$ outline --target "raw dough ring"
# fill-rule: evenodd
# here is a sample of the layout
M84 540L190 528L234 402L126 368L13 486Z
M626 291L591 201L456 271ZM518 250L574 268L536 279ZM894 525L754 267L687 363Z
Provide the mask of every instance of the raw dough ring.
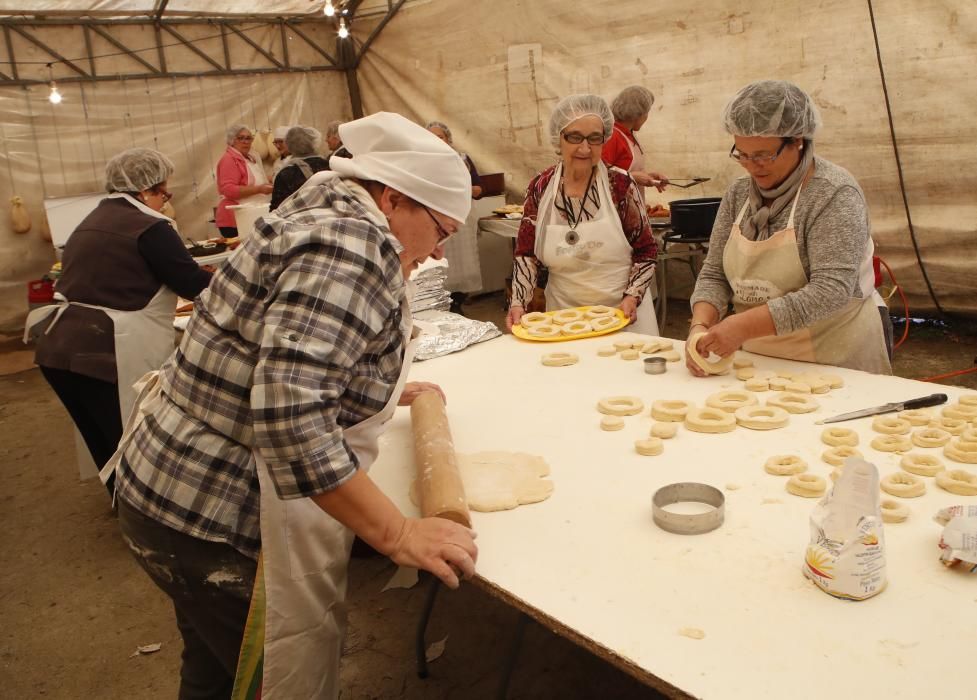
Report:
M523 315L520 319L520 325L528 330L529 327L543 325L551 325L550 319L548 315L542 312L530 312Z
M560 335L560 327L547 323L528 327L526 330L529 335L535 337L554 337Z
M649 436L662 439L669 439L674 438L677 432L677 425L673 422L657 422L652 425Z
M553 352L542 355L541 364L545 366L554 367L559 367L572 365L577 363L580 360L576 354L565 352Z
M905 521L908 517L910 512L908 507L903 503L889 499L883 499L880 504L880 509L883 521L886 523L897 523Z
M977 442L966 442L957 437L944 446L944 455L953 461L970 464L977 464Z
M651 413L652 417L659 421L672 422L682 422L693 406L690 402L681 400L656 400L652 405Z
M654 456L662 454L664 447L662 439L655 437L648 437L648 438L636 440L634 444L636 452L641 455L648 456Z
M911 450L913 446L911 440L901 435L882 435L873 439L870 444L872 448L882 452L907 452Z
M881 416L875 418L872 423L872 429L879 433L891 435L904 435L910 433L912 425L908 421L900 418Z
M770 430L785 427L789 421L789 414L781 408L768 406L743 406L733 413L738 424L746 428L756 430Z
M722 374L728 371L734 360L734 355L732 354L713 363L707 359L702 357L696 348L697 341L707 333L701 331L692 335L686 344L687 352L697 366L709 375Z
M857 433L851 429L839 427L829 427L822 430L821 439L823 443L833 447L842 446L855 446L859 444L859 437Z
M806 471L808 466L804 460L797 456L793 455L777 455L768 459L764 464L764 468L767 473L778 476L787 476L797 474Z
M560 328L563 335L578 335L592 332L593 328L589 321L580 320L582 321L573 321L565 324Z
M899 415L900 419L907 420L913 427L924 426L929 424L933 417L931 413L922 409L912 409L901 412Z
M785 392L776 395L766 400L767 405L780 407L793 414L799 414L813 412L819 408L819 403L809 395Z
M584 320L584 315L579 309L565 309L552 312L551 317L553 323L561 325L583 320Z
M943 471L945 467L940 459L932 455L919 453L908 453L902 457L900 464L901 468L907 472L921 476L932 477Z
M950 433L939 428L930 427L914 431L911 438L913 444L917 446L926 448L935 447L940 447L949 442L952 437Z
M603 331L616 325L621 321L615 314L611 316L601 317L594 318L590 320L590 325L594 331Z
M850 457L863 458L862 453L853 447L848 445L838 445L827 450L822 453L822 460L827 463L837 467L842 467L846 459Z
M977 394L969 394L958 397L958 404L964 406L973 406L977 407Z
M977 406L958 404L947 406L941 410L941 414L945 417L970 421L977 417Z
M933 420L930 424L931 427L939 428L953 435L958 436L969 426L966 420L946 417L941 417Z
M942 472L936 475L936 482L938 486L947 491L956 495L969 496L977 495L977 475L962 469L956 469Z
M706 405L710 407L719 409L733 414L738 409L749 406L758 404L756 397L745 391L729 390L715 393L706 398Z
M730 432L736 428L736 420L733 415L721 410L709 407L702 408L691 408L685 416L684 426L688 429L695 432L712 434Z
M598 402L597 408L600 413L613 416L629 416L638 414L643 410L644 405L640 398L632 396L615 396L603 399Z
M615 310L614 308L602 305L595 305L586 310L583 314L589 319L595 319L605 317L611 317L615 316Z
M799 473L791 476L786 485L786 490L791 494L807 498L816 498L822 496L826 489L826 481L821 477L816 475L804 473Z
M626 425L622 417L610 415L607 415L602 417L600 424L600 428L605 431L615 431L623 429Z
M913 474L904 472L895 472L882 478L880 484L882 490L891 495L902 498L910 498L922 496L926 490L925 483L917 476Z

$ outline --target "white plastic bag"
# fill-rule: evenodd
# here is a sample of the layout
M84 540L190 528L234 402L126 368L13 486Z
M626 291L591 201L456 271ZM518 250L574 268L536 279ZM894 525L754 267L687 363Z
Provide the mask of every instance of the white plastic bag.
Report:
M977 574L977 505L954 506L941 509L933 519L945 526L941 535L939 546L941 550L941 561L945 566L950 567L963 563L964 568Z

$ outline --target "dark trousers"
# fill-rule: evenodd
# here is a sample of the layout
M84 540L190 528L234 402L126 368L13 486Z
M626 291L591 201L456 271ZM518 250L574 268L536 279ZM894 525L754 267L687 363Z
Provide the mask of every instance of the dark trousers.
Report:
M227 238L234 238L238 236L238 229L235 227L223 227L218 227L222 237Z
M69 371L41 366L41 372L68 412L83 438L97 467L101 469L108 461L116 450L123 431L117 384L96 379ZM114 474L107 484L110 495L114 489Z
M145 516L120 498L118 504L118 515L123 538L139 564L156 584L173 602L177 625L184 642L179 700L226 700L231 695L256 572L256 562L227 545L203 540L181 533Z

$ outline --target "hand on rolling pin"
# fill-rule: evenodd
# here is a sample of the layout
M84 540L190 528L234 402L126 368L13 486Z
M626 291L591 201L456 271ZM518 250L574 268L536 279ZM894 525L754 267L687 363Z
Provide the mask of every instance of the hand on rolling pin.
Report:
M629 295L625 295L622 300L619 306L626 318L627 318L633 323L636 319L636 312L638 304L638 300L634 297Z
M519 324L522 316L524 315L525 311L524 307L517 305L513 305L509 309L506 319L506 326L508 331L511 332L513 326Z
M447 403L446 397L441 387L435 383L427 382L407 382L398 403L399 406L410 406L417 397L424 392L433 391L438 393L445 404Z
M476 534L473 530L443 518L431 517L420 519L407 517L390 557L398 565L422 569L431 572L450 588L459 588L458 571L466 581L474 575L478 551L474 541Z

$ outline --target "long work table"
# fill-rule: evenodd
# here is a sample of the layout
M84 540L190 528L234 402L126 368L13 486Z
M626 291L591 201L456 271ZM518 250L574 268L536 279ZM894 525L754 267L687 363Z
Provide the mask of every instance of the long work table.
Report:
M681 427L660 456L638 456L633 442L648 435L654 399L685 399L701 406L711 393L744 386L731 374L700 379L690 376L682 362L671 362L665 375L645 375L641 362L597 356L597 349L619 339L618 335L559 343L529 343L507 335L461 352L412 366L411 379L438 382L444 390L456 451L512 450L545 457L556 489L549 500L509 511L471 514L479 537L478 584L668 695L713 698L875 698L968 697L973 693L972 650L977 648L977 577L940 564L937 544L942 527L932 517L940 507L977 500L948 494L926 478L926 495L905 501L912 513L906 522L884 526L889 586L879 595L861 603L833 599L802 575L803 554L809 540L809 516L817 501L787 494L785 478L766 474L763 463L774 454L797 454L807 461L810 472L827 478L833 468L821 460L820 418L891 401L900 401L944 390L952 402L964 391L909 380L750 355L758 369L829 372L844 377L845 387L815 397L821 407L813 413L792 416L786 428L761 432L740 428L725 434L698 434ZM692 536L669 534L652 521L651 497L659 487L679 481L705 482L722 490L726 498L725 524L713 532ZM372 476L405 513L418 513L407 494L415 467L409 410L401 408L386 429ZM597 401L618 394L639 396L646 406L618 432L600 431ZM899 455L873 450L870 417L842 424L860 433L859 449L884 475L898 470ZM550 351L574 352L580 363L565 367L543 367L539 358ZM704 633L700 640L688 636L690 629ZM977 469L947 461L948 468ZM919 450L944 458L941 449Z

